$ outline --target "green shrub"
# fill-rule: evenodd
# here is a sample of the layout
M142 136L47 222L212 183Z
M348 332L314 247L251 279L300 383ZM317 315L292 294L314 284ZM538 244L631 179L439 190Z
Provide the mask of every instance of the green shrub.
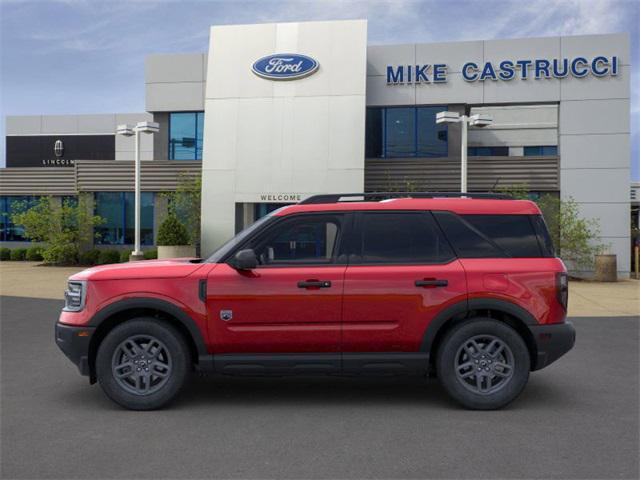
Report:
M73 265L78 263L79 253L77 245L73 244L56 244L54 245L49 245L43 252L43 259L45 263L56 265Z
M158 231L158 245L166 246L189 245L189 235L185 226L180 222L175 214L170 213L161 224Z
M105 221L100 217L93 214L89 195L83 194L77 198L63 200L61 204L51 197L41 197L34 206L29 202L19 202L13 205L11 219L15 225L21 225L24 229L24 235L31 240L46 243L42 254L44 262L50 264L73 264L78 262L79 253L82 246L95 237L94 227L101 225Z
M108 264L114 264L120 262L120 254L118 250L101 250L99 254L98 262L97 263L101 265Z
M79 259L80 264L90 266L95 265L98 263L100 255L100 250L93 249L84 252L80 254Z
M147 250L149 251L143 251L145 260L148 260L157 259L157 250Z
M43 259L42 252L43 248L38 246L33 246L29 248L28 248L26 252L26 256L25 257L27 261L42 261Z
M129 259L131 252L128 250L124 250L120 252L120 261L121 263L125 263L129 261Z
M10 259L13 261L21 261L25 260L27 249L25 248L16 248L11 251L10 255Z
M8 248L5 247L1 248L0 249L0 261L5 261L10 260L11 252L12 251Z

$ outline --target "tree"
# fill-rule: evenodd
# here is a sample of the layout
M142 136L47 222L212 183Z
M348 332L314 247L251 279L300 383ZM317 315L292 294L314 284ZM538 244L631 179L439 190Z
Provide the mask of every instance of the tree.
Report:
M168 198L168 203L169 215L174 214L186 228L188 235L188 240L185 244L195 245L198 249L200 243L201 221L201 194L202 184L201 177L189 175L185 173L181 173L179 177L178 184L175 192L169 192L164 195Z
M588 270L593 267L595 255L601 252L607 247L600 242L600 227L597 219L586 219L581 217L578 204L570 197L562 199L552 194L544 194L534 200L538 205L542 213L559 255L575 269L580 270L584 269ZM495 192L507 194L516 199L530 199L530 193L526 184L497 187Z
M35 205L30 207L25 203L20 203L15 206L11 216L13 223L24 227L24 236L33 241L38 241L47 243L42 252L43 261L50 264L74 264L78 263L80 251L83 245L89 242L94 236L94 228L104 222L102 218L91 213L91 206L82 194L78 199L65 199L58 206L51 197L41 197Z

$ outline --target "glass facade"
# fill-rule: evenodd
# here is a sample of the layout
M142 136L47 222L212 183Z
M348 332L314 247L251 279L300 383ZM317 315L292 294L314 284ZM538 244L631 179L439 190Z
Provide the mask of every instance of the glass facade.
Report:
M169 137L168 156L170 160L202 160L204 112L175 112L169 114Z
M558 150L557 146L524 146L524 156L558 156Z
M367 108L366 119L366 137L365 141L366 157L371 158L416 157L429 158L448 157L447 124L436 124L435 119L437 113L448 108L444 106L430 106L428 107L373 107Z
M14 224L11 220L11 215L17 212L18 209L22 210L23 208L27 209L35 205L38 201L38 197L32 196L0 196L0 241L5 242L26 242L31 241L24 237L24 229L20 226Z
M468 147L468 156L509 156L509 147L504 146L490 147L481 147Z
M135 219L134 206L134 192L96 192L95 197L95 214L101 216L106 222L94 229L100 236L94 241L98 244L111 245L126 245L134 243L134 223ZM154 194L150 192L141 192L141 245L153 245Z

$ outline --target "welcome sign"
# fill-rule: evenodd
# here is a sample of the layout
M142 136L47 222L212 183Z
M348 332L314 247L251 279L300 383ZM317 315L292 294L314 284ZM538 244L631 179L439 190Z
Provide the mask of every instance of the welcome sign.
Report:
M579 56L574 58L546 59L503 60L499 62L486 62L482 64L471 62L464 63L461 70L463 79L467 82L488 81L503 81L536 79L564 78L570 76L577 78L583 78L589 76L599 77L614 76L618 75L620 62L618 56L597 56L589 58ZM414 84L447 83L448 64L388 65L386 69L386 81L388 85L403 84Z

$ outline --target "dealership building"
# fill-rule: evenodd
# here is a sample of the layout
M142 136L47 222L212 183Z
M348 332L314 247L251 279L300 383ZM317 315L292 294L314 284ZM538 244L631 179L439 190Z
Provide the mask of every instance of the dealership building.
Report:
M9 246L23 242L22 233L6 214L14 202L46 195L58 197L85 195L93 201L95 212L106 219L96 243L128 249L133 240L133 138L115 135L116 125L148 120L160 123L160 133L142 136L142 245L153 245L157 227L167 207L163 192L174 190L182 176L202 176L202 251L206 254L248 224L277 207L319 193L403 190L460 191L461 124L437 124L436 115L440 111L490 115L493 123L483 128L470 127L468 135L468 191L475 192L527 187L533 197L547 193L575 199L583 217L599 219L602 241L617 255L620 276L630 275L630 51L628 34L619 34L392 45L367 45L367 21L339 21L212 26L208 53L150 55L145 62L146 111L139 114L16 116L6 118L6 168L0 170L0 212L4 212L0 243Z

